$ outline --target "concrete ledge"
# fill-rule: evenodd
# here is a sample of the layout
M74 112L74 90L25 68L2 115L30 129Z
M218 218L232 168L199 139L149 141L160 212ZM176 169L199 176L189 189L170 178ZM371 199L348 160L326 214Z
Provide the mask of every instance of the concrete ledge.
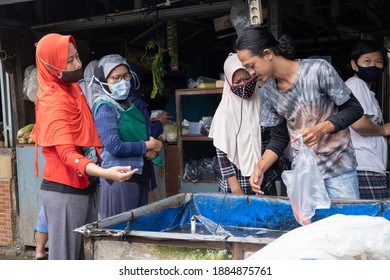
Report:
M15 158L15 153L13 149L0 149L0 179L11 179L13 176L13 162Z

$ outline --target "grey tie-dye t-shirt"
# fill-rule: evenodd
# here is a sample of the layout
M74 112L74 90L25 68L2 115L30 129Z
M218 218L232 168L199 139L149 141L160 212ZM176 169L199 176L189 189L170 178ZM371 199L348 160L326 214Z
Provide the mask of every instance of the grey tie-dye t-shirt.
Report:
M333 67L327 61L320 59L303 59L298 61L299 63L298 71L293 85L289 89L282 91L277 90L276 83L274 78L269 79L260 90L261 100L261 106L260 121L262 126L274 126L280 123L284 118L286 119L290 138L295 137L300 129L312 127L327 120L327 118L338 112L337 106L341 105L346 102L349 98L351 91L345 84ZM355 154L348 129L343 129L337 133L325 135L318 144L312 147L317 155L317 161L322 175L324 179L336 176L355 169L357 165ZM295 156L299 148L299 142L292 143L293 156Z

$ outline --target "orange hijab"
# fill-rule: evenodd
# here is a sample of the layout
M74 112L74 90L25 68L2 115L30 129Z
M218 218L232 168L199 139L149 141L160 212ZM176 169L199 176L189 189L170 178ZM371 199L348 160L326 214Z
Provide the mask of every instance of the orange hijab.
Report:
M68 55L69 41L76 47L74 38L70 35L66 36L52 33L45 36L38 42L36 52L37 73L39 88L37 96L35 112L36 114L36 123L31 134L32 139L40 146L52 146L57 145L72 144L76 146L90 146L101 147L101 143L95 126L92 114L81 89L77 83L68 84L59 79L60 71L47 66L48 64L60 69L66 70Z

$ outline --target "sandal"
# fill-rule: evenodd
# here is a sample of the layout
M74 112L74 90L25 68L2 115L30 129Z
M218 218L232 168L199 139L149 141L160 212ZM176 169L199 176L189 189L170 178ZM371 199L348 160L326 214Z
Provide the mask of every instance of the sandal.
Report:
M48 253L47 255L46 253L44 257L41 257L37 258L36 256L35 260L48 260Z

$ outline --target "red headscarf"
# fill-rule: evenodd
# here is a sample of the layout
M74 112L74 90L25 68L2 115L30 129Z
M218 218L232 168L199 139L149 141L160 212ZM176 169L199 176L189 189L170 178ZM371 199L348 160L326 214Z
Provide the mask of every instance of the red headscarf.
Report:
M52 33L45 36L38 42L36 52L36 61L38 73L38 78L39 88L36 103L36 123L31 134L32 139L40 146L49 146L71 144L78 146L90 146L101 147L101 143L95 126L92 114L80 87L77 83L66 84L59 79L60 71L54 69L48 65L61 69L66 70L68 57L69 42L76 46L74 38L70 35L66 36Z

